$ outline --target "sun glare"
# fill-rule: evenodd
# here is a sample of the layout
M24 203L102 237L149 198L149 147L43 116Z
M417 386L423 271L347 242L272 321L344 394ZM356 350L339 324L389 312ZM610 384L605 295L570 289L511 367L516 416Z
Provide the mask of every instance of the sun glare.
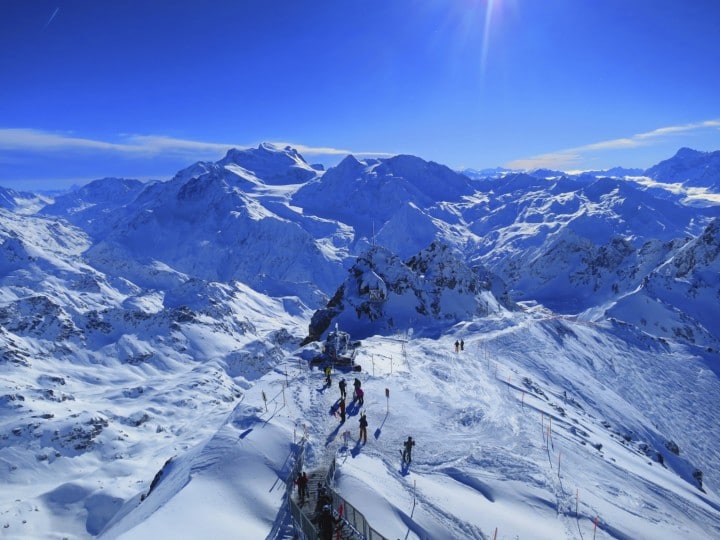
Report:
M481 78L484 79L485 75L488 51L489 51L489 39L492 23L495 0L487 0L485 13L483 33L481 53Z

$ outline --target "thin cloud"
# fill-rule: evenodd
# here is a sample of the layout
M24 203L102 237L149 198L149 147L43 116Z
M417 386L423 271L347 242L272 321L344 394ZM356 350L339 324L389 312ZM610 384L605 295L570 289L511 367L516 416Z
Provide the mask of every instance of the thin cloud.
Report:
M130 157L147 157L165 154L183 155L191 159L223 154L232 148L246 148L256 146L247 144L221 143L182 139L159 135L148 135L126 134L121 135L118 142L110 142L78 137L63 133L53 133L40 130L21 128L0 128L0 150L31 152L76 151L81 152L107 152L116 153ZM351 154L362 157L367 156L382 157L394 155L386 152L358 152L330 147L317 147L285 142L272 142L279 147L291 146L303 155L314 156L337 156Z
M562 169L575 167L582 162L583 158L581 154L571 151L563 151L559 152L551 153L535 156L530 158L514 160L504 166L511 169L522 169L526 170L539 169Z
M645 133L634 136L639 139L649 139L663 136L709 128L720 127L720 119L712 120L682 125L661 128Z
M586 154L598 151L630 149L642 146L648 146L653 144L654 140L660 140L661 138L711 128L720 128L720 118L706 121L663 127L647 132L636 134L630 137L608 140L522 159L516 160L509 163L505 167L517 169L534 169L538 168L563 169L574 167L586 159Z
M109 150L124 151L124 145L75 137L67 135L46 132L32 129L14 128L0 129L0 149L5 150L28 151L55 151L71 149Z
M65 151L69 150L114 152L129 155L150 155L170 152L191 153L224 152L237 145L212 143L180 139L162 136L122 135L119 142L110 142L84 138L62 133L52 133L33 129L8 128L0 130L0 150L29 151Z
M216 143L192 140L174 138L165 136L151 135L127 135L125 138L125 146L135 152L147 154L179 153L182 154L222 154L231 148L242 148L246 145Z
M46 29L54 19L57 15L59 13L60 9L59 7L56 7L52 14L46 23L44 27Z
M360 157L390 157L396 155L396 154L384 152L354 151L329 147L318 147L308 146L301 144L297 144L285 142L275 142L271 143L281 147L290 146L302 154L310 156L324 155L329 156L337 156L352 155Z

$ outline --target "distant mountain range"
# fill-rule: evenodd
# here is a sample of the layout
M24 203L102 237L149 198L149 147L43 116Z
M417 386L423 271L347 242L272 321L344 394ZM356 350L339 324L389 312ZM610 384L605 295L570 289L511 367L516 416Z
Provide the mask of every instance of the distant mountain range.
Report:
M9 212L4 237L5 269L21 269L36 239L26 237L27 221L58 230L77 226L71 236L87 235L80 257L103 280L129 280L138 287L167 289L193 279L224 282L238 281L273 297L295 296L310 309L320 309L346 278L347 272L372 245L381 246L400 261L407 261L437 242L448 248L447 253L469 267L481 267L502 281L513 301L537 301L560 313L600 317L611 316L642 324L648 332L716 347L720 325L694 305L708 294L717 296L720 284L710 276L718 269L716 254L707 246L701 258L687 256L702 239L709 247L716 238L720 206L710 201L688 205L683 188L703 187L716 194L720 172L720 152L705 153L686 149L637 176L637 171L614 170L632 175L621 177L592 173L569 175L556 171L512 172L470 177L412 155L362 161L350 156L325 172L311 167L295 149L264 144L255 149L232 150L219 162L199 162L181 171L171 181L146 184L131 179L105 178L50 200L32 194L1 190L0 199ZM704 276L693 284L704 291L696 297L668 292L680 278L660 284L658 279L684 255L683 276ZM656 319L659 304L674 314L665 324L647 322ZM647 298L645 310L635 301L632 316L625 307L640 294ZM2 279L18 279L11 272ZM53 217L62 219L51 227ZM68 242L58 237L56 245Z

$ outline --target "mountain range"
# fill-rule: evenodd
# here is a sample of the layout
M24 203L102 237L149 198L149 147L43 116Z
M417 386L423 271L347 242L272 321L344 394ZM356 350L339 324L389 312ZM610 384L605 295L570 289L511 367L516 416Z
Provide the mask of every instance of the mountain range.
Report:
M327 333L338 326L366 344L383 367L382 339L406 342L437 386L453 388L426 355L438 355L437 344L463 336L485 367L490 336L495 354L527 393L550 404L543 391L575 394L575 424L563 427L572 440L591 424L611 439L629 437L624 445L668 468L697 492L687 512L662 508L680 524L668 537L676 537L701 512L701 523L720 531L720 501L712 492L720 460L718 431L707 418L717 411L720 335L720 152L685 150L645 171L620 169L574 174L551 171L459 171L409 155L362 160L350 155L329 170L309 164L297 150L265 143L256 148L229 151L219 162L197 162L163 182L106 177L60 195L0 190L0 342L4 372L0 394L0 478L15 491L0 500L0 523L11 536L75 536L136 537L132 531L162 518L161 506L176 498L198 469L204 447L232 426L250 426L261 412L243 403L275 376L316 356ZM677 382L656 386L664 367L654 365L655 374L618 366L612 358L634 358L647 368L658 355L673 365L681 358L701 363L695 382L710 392L697 403L711 403L682 443L680 457L667 446L681 438L681 428L653 413L639 420L633 416L655 396L698 391ZM168 458L188 464L154 512L136 510L140 490ZM262 510L258 537L286 538L291 520L278 514L277 500ZM615 390L626 407L580 386L587 376L606 386L623 369L639 379ZM292 385L301 415L324 418L316 396L305 396L308 366ZM481 422L451 400L438 409L466 427ZM460 532L466 519L439 505L432 517ZM475 478L477 462L444 466L449 477ZM689 423L696 404L669 407L671 420ZM323 441L321 421L311 431L308 442L320 458ZM627 524L604 532L614 538L630 538L640 528ZM525 428L499 423L490 434L506 437ZM536 347L538 358L520 359L523 341ZM507 478L515 479L520 450L506 464ZM573 367L563 372L545 357L554 354ZM429 525L408 530L418 538L433 537ZM486 527L473 526L468 537L491 537ZM493 393L496 383L487 377L479 389ZM565 525L564 538L584 536ZM108 489L90 486L92 474ZM652 512L638 512L642 520L652 520ZM499 455L490 465L504 467Z

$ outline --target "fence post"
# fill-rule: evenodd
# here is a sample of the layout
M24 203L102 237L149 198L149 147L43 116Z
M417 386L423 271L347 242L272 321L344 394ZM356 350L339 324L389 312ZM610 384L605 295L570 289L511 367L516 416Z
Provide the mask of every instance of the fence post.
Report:
M560 478L560 474L561 460L562 451L560 449L558 456L558 478Z
M576 488L576 519L578 516L579 498L579 488Z

